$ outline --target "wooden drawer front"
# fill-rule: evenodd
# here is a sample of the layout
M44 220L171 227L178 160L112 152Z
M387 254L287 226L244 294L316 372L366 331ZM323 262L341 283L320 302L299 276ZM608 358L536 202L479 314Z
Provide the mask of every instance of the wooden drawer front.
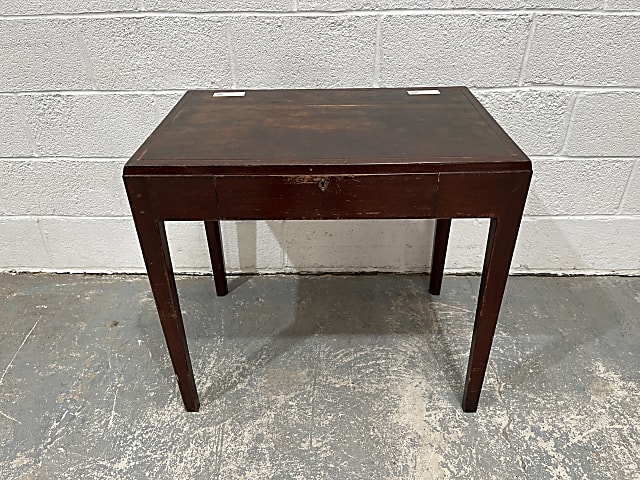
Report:
M310 219L405 218L427 218L433 215L437 185L437 174L414 174L409 175L295 176L223 176L216 179L219 214L221 219Z

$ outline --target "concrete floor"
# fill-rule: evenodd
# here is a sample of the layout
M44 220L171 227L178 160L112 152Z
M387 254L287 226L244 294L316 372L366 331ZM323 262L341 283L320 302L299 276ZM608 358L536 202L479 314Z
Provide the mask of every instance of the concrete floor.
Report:
M428 277L415 275L238 277L230 281L231 293L225 298L215 298L211 277L180 277L179 287L202 406L200 413L186 413L182 407L145 276L3 275L0 279L0 479L164 479L383 479L640 478L640 278L597 277L583 278L513 277L509 284L478 413L464 414L460 402L479 278L475 277L446 277L440 298L427 294Z

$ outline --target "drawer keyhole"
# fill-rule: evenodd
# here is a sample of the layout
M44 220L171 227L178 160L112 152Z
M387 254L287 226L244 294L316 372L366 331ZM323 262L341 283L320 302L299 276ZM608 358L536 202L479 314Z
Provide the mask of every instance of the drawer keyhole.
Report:
M320 178L322 179L318 182L318 188L323 192L327 189L329 182L329 181L324 178Z

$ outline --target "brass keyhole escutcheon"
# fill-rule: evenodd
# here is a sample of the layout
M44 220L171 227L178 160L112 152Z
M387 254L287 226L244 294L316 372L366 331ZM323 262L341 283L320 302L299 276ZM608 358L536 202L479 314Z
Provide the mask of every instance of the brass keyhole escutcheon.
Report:
M318 182L318 188L323 192L327 189L329 182L329 181L324 178L320 178L322 179Z

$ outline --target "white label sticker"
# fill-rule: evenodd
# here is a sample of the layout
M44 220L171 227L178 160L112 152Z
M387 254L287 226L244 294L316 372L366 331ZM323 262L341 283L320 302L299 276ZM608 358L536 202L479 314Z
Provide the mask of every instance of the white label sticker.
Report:
M409 90L407 91L408 95L439 95L440 91L436 89L431 89L429 90Z
M212 97L241 97L245 96L246 92L242 91L238 91L234 92L215 92Z

